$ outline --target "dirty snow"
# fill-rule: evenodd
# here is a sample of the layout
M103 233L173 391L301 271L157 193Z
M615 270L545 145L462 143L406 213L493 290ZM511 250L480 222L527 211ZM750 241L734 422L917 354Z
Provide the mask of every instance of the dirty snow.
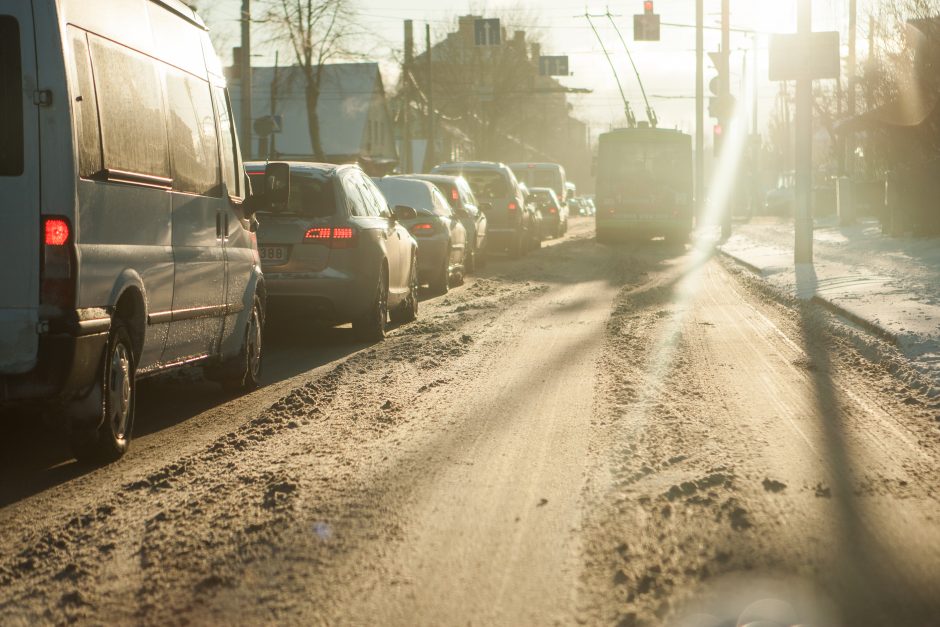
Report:
M756 270L773 284L789 293L804 299L816 297L886 332L923 372L940 381L940 239L890 236L882 235L880 224L875 220L868 219L847 227L840 226L836 218L819 219L814 230L814 264L796 266L793 261L793 222L774 219L761 219L735 226L732 237L719 247L722 251Z

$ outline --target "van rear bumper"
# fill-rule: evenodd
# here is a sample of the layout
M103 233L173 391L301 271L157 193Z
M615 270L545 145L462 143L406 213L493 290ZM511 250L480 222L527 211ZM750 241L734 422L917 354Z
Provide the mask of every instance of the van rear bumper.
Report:
M39 340L39 352L36 366L28 373L17 375L0 375L0 403L7 404L26 402L54 403L67 401L85 396L95 382L108 340L109 332L103 324L86 324L69 333L53 333L42 335Z

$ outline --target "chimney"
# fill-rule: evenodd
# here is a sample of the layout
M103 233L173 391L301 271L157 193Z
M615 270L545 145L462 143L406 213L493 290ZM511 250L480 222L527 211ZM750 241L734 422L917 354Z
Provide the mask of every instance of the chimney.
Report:
M538 63L541 56L541 47L540 43L531 43L531 57L534 62Z

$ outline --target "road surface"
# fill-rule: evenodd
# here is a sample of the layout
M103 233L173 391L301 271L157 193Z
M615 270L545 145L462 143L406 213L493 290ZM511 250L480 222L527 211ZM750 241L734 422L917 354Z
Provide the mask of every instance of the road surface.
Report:
M940 472L938 468L940 404L918 389L919 375L891 348L807 305L781 300L750 276L709 255L707 246L675 248L660 242L595 245L591 220L579 219L566 237L519 261L497 260L450 295L423 300L418 322L397 329L380 345L355 344L348 329L271 329L263 389L232 399L189 372L141 383L136 439L130 456L111 466L94 470L76 465L51 430L24 416L6 416L0 472L0 623L493 625L705 625L762 614L818 625L927 625L940 616Z

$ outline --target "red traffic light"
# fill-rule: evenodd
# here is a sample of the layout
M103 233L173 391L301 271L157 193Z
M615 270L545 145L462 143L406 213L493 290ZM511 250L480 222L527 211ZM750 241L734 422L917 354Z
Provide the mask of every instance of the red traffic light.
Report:
M713 130L714 136L719 137L723 135L723 128L721 124L715 124L713 128Z
M652 0L645 0L643 4L644 8L644 12L649 15L649 14L653 14L654 8L654 4Z

